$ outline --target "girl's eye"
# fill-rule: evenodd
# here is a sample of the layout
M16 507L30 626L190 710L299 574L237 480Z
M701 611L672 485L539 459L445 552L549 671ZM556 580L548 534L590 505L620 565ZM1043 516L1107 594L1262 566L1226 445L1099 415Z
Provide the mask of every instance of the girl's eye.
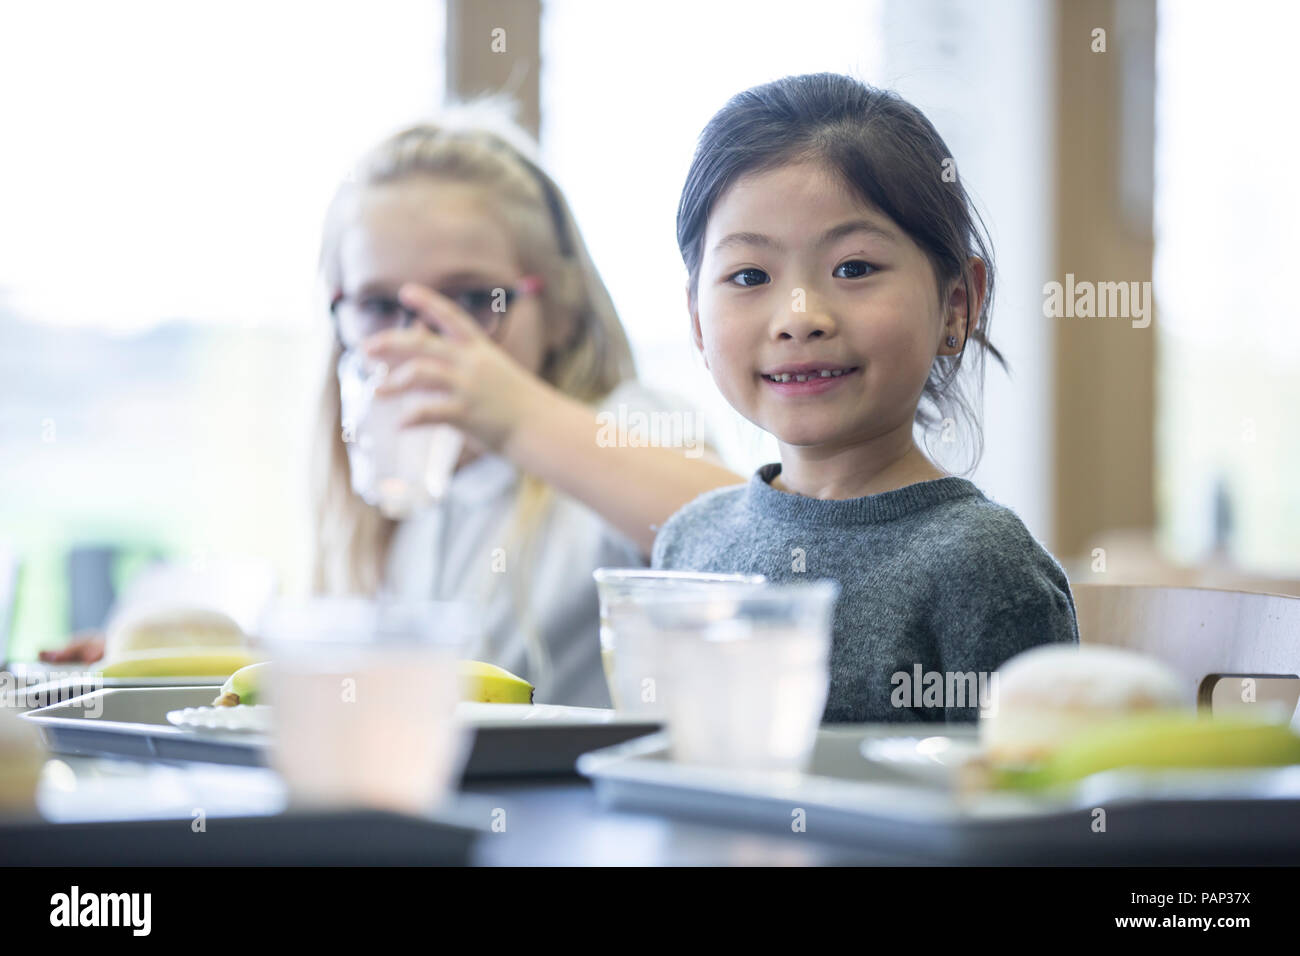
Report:
M854 260L843 263L834 270L833 276L840 278L859 278L875 271L875 267L861 260Z
M465 310L472 313L490 307L493 302L494 294L492 290L471 290L454 294L449 296L459 304Z
M755 268L750 268L739 271L730 277L729 281L744 287L748 287L763 284L768 281L768 276L763 270Z
M360 303L360 309L367 317L375 319L388 319L397 315L401 309L400 303L395 299L376 297L363 299Z

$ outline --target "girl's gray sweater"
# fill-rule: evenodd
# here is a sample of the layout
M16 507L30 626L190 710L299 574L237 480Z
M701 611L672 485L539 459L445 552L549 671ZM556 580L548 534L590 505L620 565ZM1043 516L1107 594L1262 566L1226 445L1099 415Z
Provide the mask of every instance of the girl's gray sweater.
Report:
M762 466L748 483L707 492L671 517L657 535L651 562L655 568L719 572L759 573L780 582L832 578L842 586L835 612L826 722L927 721L970 721L995 702L996 669L1015 654L1042 643L1079 641L1074 602L1064 570L1009 509L986 498L970 480L950 476L856 499L819 500L777 490L770 483L782 466Z

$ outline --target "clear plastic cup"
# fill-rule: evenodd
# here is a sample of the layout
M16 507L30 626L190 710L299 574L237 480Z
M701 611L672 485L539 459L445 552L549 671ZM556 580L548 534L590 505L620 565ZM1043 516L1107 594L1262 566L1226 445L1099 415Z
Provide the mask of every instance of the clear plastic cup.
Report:
M593 572L599 594L601 657L613 706L618 710L661 719L667 717L663 704L662 643L646 618L644 607L665 595L689 592L701 588L759 584L767 579L761 575L720 574L624 568L601 568Z
M807 768L827 700L833 612L839 589L837 582L826 580L805 583L705 590L696 595L676 594L648 607L648 619L666 648L665 665L669 693L665 700L673 760L738 769L799 772Z
M480 626L476 610L464 603L333 598L279 603L271 608L259 629L271 660L266 681L266 701L272 707L272 764L285 779L292 807L376 807L417 814L431 812L453 789L469 752L472 732L455 717L461 691L458 662Z
M386 364L371 360L362 354L349 350L340 357L337 370L341 400L343 435L348 454L352 488L364 500L392 518L404 518L444 496L464 443L464 435L453 426L437 424L401 427L399 422L429 397L426 391L408 390L392 396L376 396L376 387L388 372Z

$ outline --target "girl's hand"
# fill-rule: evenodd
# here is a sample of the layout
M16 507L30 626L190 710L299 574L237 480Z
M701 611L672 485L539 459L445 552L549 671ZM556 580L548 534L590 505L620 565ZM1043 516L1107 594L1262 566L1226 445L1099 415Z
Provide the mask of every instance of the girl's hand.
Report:
M99 660L103 657L105 646L105 638L104 633L96 629L74 633L65 647L58 649L39 651L39 661L50 663L92 663Z
M414 389L435 390L403 420L402 425L446 423L458 427L495 451L500 451L517 428L526 427L524 419L538 413L552 397L553 390L526 369L483 332L476 321L453 301L419 284L406 284L398 291L401 303L419 314L423 321L411 327L381 331L363 341L366 356L387 363L391 371L375 391L380 395L391 395ZM431 323L444 334L433 334L423 323Z

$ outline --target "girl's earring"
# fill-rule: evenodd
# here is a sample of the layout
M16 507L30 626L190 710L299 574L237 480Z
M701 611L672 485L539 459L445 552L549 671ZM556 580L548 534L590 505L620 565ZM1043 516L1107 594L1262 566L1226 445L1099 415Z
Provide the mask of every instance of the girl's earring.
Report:
M951 335L946 338L946 343L948 347L955 347L957 343L956 337Z

